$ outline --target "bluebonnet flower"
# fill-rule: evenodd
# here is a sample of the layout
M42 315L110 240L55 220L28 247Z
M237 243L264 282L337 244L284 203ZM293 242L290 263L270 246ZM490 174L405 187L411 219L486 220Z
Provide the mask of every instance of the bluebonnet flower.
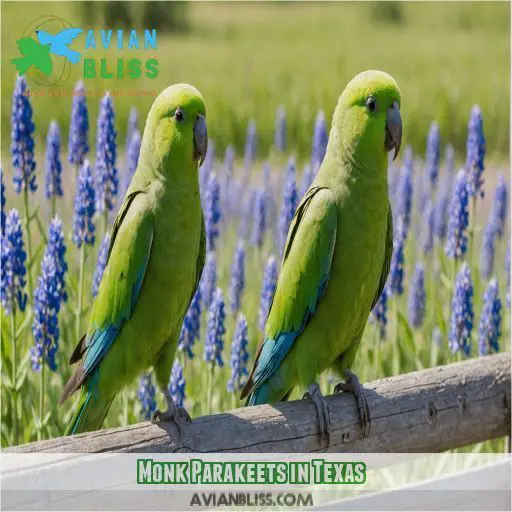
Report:
M215 142L211 139L209 139L208 142L207 152L204 161L199 170L199 175L200 191L204 196L208 184L211 173L213 173L214 169L215 153Z
M118 172L116 166L117 150L115 122L115 115L112 97L107 92L100 102L100 109L97 124L96 151L95 171L96 187L96 210L101 213L113 210L118 192Z
M479 326L479 355L485 355L488 353L499 351L499 339L501 336L501 324L502 320L501 315L502 304L499 295L498 281L494 277L488 285L484 295L484 300L481 318Z
M248 125L247 130L246 140L244 152L244 169L247 171L256 158L257 148L257 141L256 124L254 120L251 120Z
M278 275L277 263L275 258L272 254L268 259L265 268L260 298L259 319L259 327L261 331L264 331L270 308L276 288Z
M302 177L300 197L302 198L307 192L313 182L315 175L313 168L310 164L306 164L303 172Z
M222 357L222 353L224 345L225 325L225 308L223 294L221 289L217 288L210 306L208 315L207 330L206 338L204 348L204 361L216 364L221 368L224 364Z
M124 188L125 192L127 190L130 184L137 167L138 163L141 145L141 135L138 129L133 130L127 147L126 156L126 166Z
M72 110L70 123L68 149L68 161L80 167L83 163L89 150L88 139L89 121L84 84L80 80L76 85L73 91Z
M470 355L471 346L471 334L473 326L474 313L473 312L473 287L470 270L468 265L465 262L456 276L454 292L452 298L450 328L448 340L451 351L455 353L461 349L466 356Z
M214 250L216 246L216 241L220 233L219 230L219 225L221 218L220 187L215 173L211 173L207 185L204 201L204 211L206 238L206 246L208 251Z
M445 248L446 255L454 259L461 259L467 251L469 215L468 206L468 197L467 176L464 170L460 170L457 175L449 207L448 233Z
M452 175L454 171L455 167L455 152L452 144L448 143L445 147L445 155L444 159L445 163L445 174Z
M231 311L234 312L238 311L241 307L241 299L245 286L245 251L243 241L240 240L237 245L231 268L231 276L229 292L230 304Z
M451 177L445 173L439 186L436 195L434 210L434 234L439 241L444 241L447 233L448 219L448 209L450 200L451 188Z
M404 257L405 235L405 228L401 218L397 218L393 239L393 250L391 259L389 277L388 275L389 295L402 295L404 291L403 285L404 275Z
M13 209L8 212L6 219L5 231L2 237L1 250L0 286L1 296L1 302L6 314L10 314L16 307L21 311L25 310L27 299L27 295L25 292L27 269L26 271L26 254L24 246L21 221L17 210Z
M228 182L233 173L235 160L235 152L232 146L232 145L229 144L226 148L225 152L224 161L224 169L227 181L228 179Z
M495 245L497 230L495 223L493 222L492 213L486 225L483 235L480 258L480 269L482 277L488 279L492 274L494 267L495 249Z
M95 212L95 192L93 179L90 164L86 158L80 170L75 196L74 205L73 228L73 241L79 249L83 243L93 245L95 240L95 227L93 223L93 219Z
M438 124L436 122L432 122L427 138L426 159L425 163L426 165L426 174L429 180L431 189L435 189L439 173L440 153L440 133Z
M227 385L227 390L230 392L237 393L242 389L246 382L248 375L247 365L249 357L247 349L248 345L248 329L246 317L241 313L239 313L236 324L234 337L232 344L230 364L231 368L231 376Z
M408 304L410 324L415 328L419 328L423 324L425 313L426 294L425 287L425 278L423 265L421 263L417 263L413 274L411 283Z
M141 377L139 382L138 397L142 410L142 414L143 418L147 421L152 419L153 415L156 411L157 406L155 396L156 390L151 373L146 373Z
M510 239L507 244L507 248L506 252L505 261L506 285L507 287L506 300L506 304L508 309L510 309L511 302L510 297L510 279L511 275L510 268L511 270L510 263Z
M48 252L44 255L41 265L41 273L38 279L38 283L34 293L33 319L32 328L34 339L34 344L31 350L32 369L37 372L41 370L43 364L47 364L51 371L55 371L57 367L55 357L59 347L59 335L58 314L60 310L61 296L55 258Z
M205 264L200 282L200 291L203 304L208 308L213 300L213 296L217 286L217 266L215 254L212 251L206 254Z
M413 193L413 176L414 172L413 161L413 155L411 146L408 146L405 151L404 159L402 168L397 187L396 204L396 215L402 219L406 239L411 223L411 216Z
M428 254L433 251L434 243L434 233L435 211L432 201L428 200L425 210L423 221L421 247L424 254Z
M200 339L201 300L201 288L198 286L195 292L183 322L178 342L178 349L184 352L189 359L193 359L194 355L192 351L192 348L196 340Z
M313 135L311 163L314 168L323 161L326 152L328 140L328 133L325 118L324 111L319 111L316 116Z
M32 117L32 109L27 91L27 85L24 77L20 75L17 79L13 93L11 123L11 147L12 163L14 170L13 180L15 193L19 194L24 190L35 192L37 188L35 171L36 165L34 155L34 138L33 136L35 128Z
M92 287L92 295L94 299L97 296L101 282L105 269L107 262L111 238L109 233L106 233L102 242L99 249L96 268L94 273Z
M185 386L186 384L183 372L183 369L179 361L175 358L172 369L168 389L171 396L175 404L179 407L183 407L185 399Z
M298 201L296 182L296 168L294 159L290 158L287 165L282 201L279 220L279 245L281 253L284 250L289 228L297 207Z
M259 189L256 193L254 204L253 226L251 236L251 244L261 248L263 244L266 227L266 193L264 189Z
M498 184L496 188L491 208L491 218L497 235L501 240L505 232L505 227L507 218L508 202L508 189L507 184L503 175L500 175Z
M275 122L275 129L274 144L276 148L279 152L284 152L286 148L286 112L283 106L280 106L277 110Z
M125 148L128 148L134 132L138 131L138 122L139 116L137 108L132 106L130 110L127 126L126 136L125 143Z
M5 230L6 217L5 210L6 200L5 196L5 192L4 175L3 170L0 166L0 192L1 206L0 229L1 227L0 233L3 237Z
M50 124L46 141L45 166L45 193L47 199L58 196L62 197L63 195L61 173L62 175L62 167L60 153L61 144L59 127L54 120Z
M401 173L397 167L393 164L388 167L388 190L389 200L393 210L395 213L397 210L397 191L399 183L401 177Z
M483 121L481 112L479 107L476 104L472 109L468 125L468 132L466 154L466 170L469 175L467 186L470 197L476 197L479 192L482 198L484 194L482 187L483 183L482 175L484 170L484 162L486 150L486 143L483 128Z
M386 331L388 319L387 316L389 291L387 286L385 286L380 295L373 309L372 313L375 320L378 326L380 338L382 340L386 339Z
M54 258L55 264L55 277L57 281L57 287L59 291L61 301L66 302L68 298L65 285L65 278L68 268L67 264L65 260L66 249L64 237L62 220L56 215L49 225L48 236L48 244L45 250L45 254L47 254Z

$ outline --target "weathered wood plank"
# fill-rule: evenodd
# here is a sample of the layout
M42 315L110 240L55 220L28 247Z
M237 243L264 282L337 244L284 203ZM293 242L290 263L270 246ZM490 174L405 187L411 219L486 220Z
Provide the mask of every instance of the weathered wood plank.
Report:
M366 384L365 389L371 412L372 425L369 437L362 439L355 399L350 393L328 397L332 431L329 452L437 452L503 436L510 435L511 371L510 353L503 353L379 380ZM176 425L144 423L122 428L101 430L96 432L23 445L9 450L13 452L283 452L305 452L326 451L326 446L319 445L318 424L314 405L309 401L290 402L239 409L220 414L196 418L183 431L179 438Z

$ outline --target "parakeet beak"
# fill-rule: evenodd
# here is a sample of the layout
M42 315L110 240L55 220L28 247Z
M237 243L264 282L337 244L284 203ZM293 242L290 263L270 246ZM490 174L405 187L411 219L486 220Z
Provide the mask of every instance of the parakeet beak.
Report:
M202 165L205 159L208 143L207 127L206 124L205 117L199 114L195 122L193 131L194 141L194 159L199 161L199 165Z
M396 101L387 111L386 128L385 148L388 152L394 149L393 161L395 160L400 150L402 138L402 122L399 107Z

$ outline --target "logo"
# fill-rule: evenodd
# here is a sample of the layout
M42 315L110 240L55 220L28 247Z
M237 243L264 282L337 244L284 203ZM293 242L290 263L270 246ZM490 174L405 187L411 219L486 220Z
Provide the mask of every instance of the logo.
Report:
M52 86L64 82L69 78L71 65L82 65L82 75L84 80L98 77L102 79L116 78L121 79L125 78L136 79L142 76L152 79L158 75L158 59L150 57L143 62L138 58L125 59L121 52L128 50L131 57L136 50L146 54L157 47L155 29L148 29L139 34L134 30L90 29L84 32L81 28L74 27L68 22L56 16L48 15L39 18L30 24L16 42L20 55L10 60L20 75L25 75L38 85ZM104 50L108 53L98 59L96 50ZM94 57L86 56L91 50Z
M43 16L31 23L24 31L21 38L16 41L20 56L11 60L20 75L25 75L37 84L49 86L65 81L69 77L71 64L77 64L81 57L81 53L70 47L83 30L79 28L75 28L68 22L56 16Z

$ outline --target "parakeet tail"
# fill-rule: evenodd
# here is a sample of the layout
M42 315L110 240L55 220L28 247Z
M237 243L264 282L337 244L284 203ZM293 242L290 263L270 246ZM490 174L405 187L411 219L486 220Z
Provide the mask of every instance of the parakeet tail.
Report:
M111 405L115 395L107 398L102 396L94 390L87 390L88 385L83 385L81 391L80 397L75 412L66 430L65 435L72 435L100 429Z
M24 75L30 66L33 64L31 60L27 57L21 57L10 60L12 64L13 63L18 71L20 76Z
M248 397L246 402L246 406L251 406L258 405L280 401L287 401L293 389L288 390L284 395L280 396L273 396L270 392L270 388L268 384L264 384L256 389L252 391Z

